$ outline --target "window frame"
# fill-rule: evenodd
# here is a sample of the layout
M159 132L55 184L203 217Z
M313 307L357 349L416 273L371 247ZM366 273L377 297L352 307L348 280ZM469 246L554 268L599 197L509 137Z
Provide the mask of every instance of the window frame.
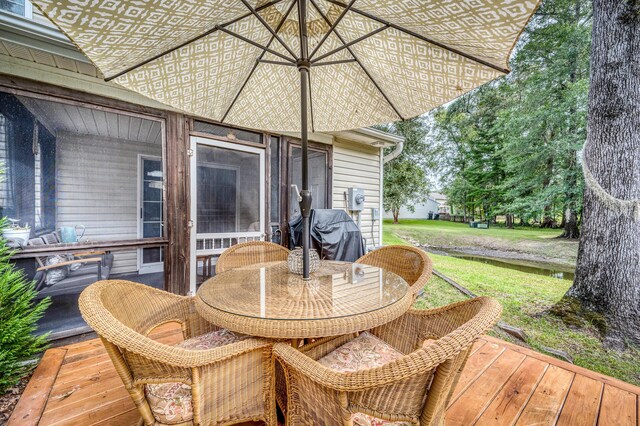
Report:
M301 148L301 140L296 138L282 136L280 140L281 147L280 152L281 156L280 161L281 168L280 175L281 186L280 187L280 227L282 235L282 243L285 247L289 245L289 232L288 228L290 205L290 196L282 196L290 192L289 172L291 165L292 151L293 147ZM326 153L327 158L326 167L327 171L326 178L326 205L328 209L333 208L333 145L321 143L309 140L308 144L309 150L321 151Z

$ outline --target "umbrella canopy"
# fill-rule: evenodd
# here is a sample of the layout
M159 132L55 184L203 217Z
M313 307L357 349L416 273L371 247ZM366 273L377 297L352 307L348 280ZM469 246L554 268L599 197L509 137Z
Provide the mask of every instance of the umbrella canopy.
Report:
M309 278L309 218L311 211L311 194L308 188L308 127L315 131L336 131L395 121L420 115L508 72L508 58L518 37L538 5L538 0L351 0L347 3L338 0L33 0L35 4L92 60L108 80L191 114L230 124L270 131L300 131L302 141L302 189L299 199L303 225L304 277Z
M136 1L112 0L34 0L35 4L79 47L107 78L149 97L194 115L233 125L278 132L301 130L299 77L296 62L301 56L298 0L158 0ZM310 128L315 131L332 131L358 128L417 116L449 101L476 87L508 72L508 58L516 40L537 6L537 0L312 0L305 0L310 67L308 101Z

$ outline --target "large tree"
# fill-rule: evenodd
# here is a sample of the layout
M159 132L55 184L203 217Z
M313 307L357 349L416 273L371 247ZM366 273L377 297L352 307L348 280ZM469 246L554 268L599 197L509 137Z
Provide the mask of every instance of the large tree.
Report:
M584 212L575 281L567 293L565 302L577 301L586 311L600 313L606 320L606 342L615 347L622 347L626 341L640 343L640 204L628 200L640 200L640 0L593 0L593 26L587 145L584 157L595 181L589 182L584 194Z

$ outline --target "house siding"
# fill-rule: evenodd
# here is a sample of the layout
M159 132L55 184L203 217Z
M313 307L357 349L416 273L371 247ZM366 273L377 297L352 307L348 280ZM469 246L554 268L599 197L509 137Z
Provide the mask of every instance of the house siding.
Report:
M347 209L345 193L348 189L353 187L365 189L365 202L364 209L361 213L360 224L363 237L367 239L367 246L381 245L379 221L373 221L371 208L380 208L381 196L381 178L380 167L381 157L379 148L352 142L341 139L335 139L333 146L333 194L332 201L334 209ZM353 215L354 219L357 223L357 215Z
M402 207L399 212L399 219L427 219L429 213L437 214L439 211L439 205L436 201L432 199L428 199L426 202L417 204L414 206L414 210L412 213L407 207ZM385 218L392 219L393 215L391 211L385 211L384 216Z
M93 135L82 136L68 133L60 133L57 140L58 146L56 157L57 164L56 177L57 199L56 222L58 226L73 226L80 223L86 227L85 238L93 241L136 239L138 235L138 154L153 156L161 156L161 144L100 137ZM114 252L114 265L112 274L137 272L137 250Z

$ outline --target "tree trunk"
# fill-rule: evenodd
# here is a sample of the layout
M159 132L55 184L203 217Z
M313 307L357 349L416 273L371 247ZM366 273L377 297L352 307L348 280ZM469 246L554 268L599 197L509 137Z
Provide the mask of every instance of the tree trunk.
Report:
M640 53L640 0L593 0L593 28L588 130L589 148L585 155L589 168L605 190L614 197L627 200L640 198L640 74L638 70ZM585 188L581 236L575 281L565 296L565 300L578 300L583 309L600 314L606 319L606 344L619 348L624 346L624 339L640 344L640 239L640 224L631 217L609 209L599 200L589 188Z
M564 221L563 229L563 233L561 234L561 238L576 239L580 237L580 232L578 226L578 219L577 212L573 209L567 208L563 216L563 223Z
M393 220L393 224L397 224L399 223L398 221L399 213L399 209L393 208L392 210Z
M514 224L513 215L509 214L507 214L506 217L506 227L510 229L512 229Z

